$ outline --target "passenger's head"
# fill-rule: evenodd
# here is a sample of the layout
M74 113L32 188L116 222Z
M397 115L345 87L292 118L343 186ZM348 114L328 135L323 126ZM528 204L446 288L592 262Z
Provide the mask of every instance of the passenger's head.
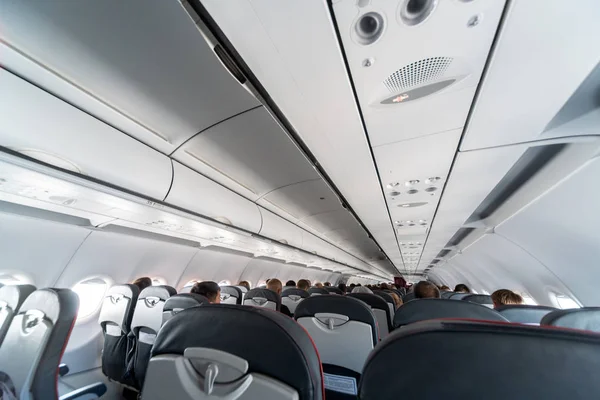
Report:
M297 284L297 288L300 289L305 290L307 291L310 287L310 283L308 280L304 279L300 279Z
M414 292L415 298L440 298L440 294L439 290L436 285L430 282L426 281L419 281L414 287Z
M210 303L216 304L220 303L220 297L221 291L219 286L216 282L210 281L199 282L195 283L190 292L192 293L199 294L207 298Z
M268 278L267 280L266 278L265 284L268 284L271 279L272 278Z
M471 292L468 286L464 284L457 284L455 287L454 292L459 293L471 293Z
M293 280L289 280L287 281L285 286L288 287L294 287L296 286L296 282Z
M450 291L450 288L446 285L442 285L440 288L440 290L446 291Z
M380 289L383 290L389 290L389 286L385 283L383 283L380 285Z
M491 297L495 308L504 305L519 304L523 304L523 300L522 296L507 289L500 289L492 293Z
M316 282L315 285L316 288L323 288L323 284L319 282Z
M151 278L147 277L139 277L141 278L137 278L133 283L135 285L139 288L140 292L146 288L152 286L152 282Z
M242 286L249 290L250 290L250 285L248 281L240 281L238 284L238 286Z
M349 287L350 289L351 290L355 288L356 286L356 284L352 283L351 283Z
M339 285L338 283L338 288L344 293L346 293L347 288L346 285L347 284L341 283Z
M324 282L324 284L322 284L326 287L331 287L331 283L329 282Z
M393 298L394 302L396 308L398 308L403 305L403 302L401 298L396 293L392 292L389 292L390 296Z
M368 293L372 294L373 292L369 288L361 286L356 286L352 291L352 293Z
M267 284L267 289L271 290L275 292L280 295L282 291L282 282L278 279L277 279L273 278L275 279L270 279L268 283Z

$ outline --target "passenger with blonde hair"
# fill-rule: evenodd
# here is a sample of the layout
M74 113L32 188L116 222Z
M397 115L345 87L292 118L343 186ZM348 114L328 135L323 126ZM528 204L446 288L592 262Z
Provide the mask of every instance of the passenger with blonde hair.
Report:
M517 304L515 305L523 304L523 298L518 294L510 290L506 289L499 289L492 293L491 296L494 307L495 309L503 305L510 305Z
M393 298L396 310L397 309L404 304L403 303L403 302L399 295L395 293L390 291L391 292L386 292Z

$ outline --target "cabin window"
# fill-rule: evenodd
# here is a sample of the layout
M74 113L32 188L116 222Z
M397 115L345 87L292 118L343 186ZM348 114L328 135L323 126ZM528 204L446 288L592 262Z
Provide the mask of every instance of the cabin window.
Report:
M166 280L162 278L158 277L153 277L152 280L152 286L157 286L166 285Z
M79 297L79 308L77 318L78 321L85 319L95 314L99 310L106 292L109 287L109 282L103 278L96 277L83 280L76 284L72 289Z
M0 274L0 284L5 285L13 285L26 284L30 283L28 279L21 275L13 274Z
M221 286L227 286L231 284L230 281L226 280L223 280L218 283L220 287Z
M257 287L262 287L260 286L266 285L266 280L260 280L257 285Z
M198 279L194 279L189 281L182 287L185 289L191 289L191 287L193 287L195 283L200 282L202 282L202 280Z
M557 293L550 292L550 298L556 307L562 309L566 309L581 308L577 301L570 297L566 295Z

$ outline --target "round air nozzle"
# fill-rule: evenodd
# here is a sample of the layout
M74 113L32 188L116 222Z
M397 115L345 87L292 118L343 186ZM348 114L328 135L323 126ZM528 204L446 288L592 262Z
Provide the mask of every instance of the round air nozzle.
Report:
M405 0L401 8L400 13L400 19L406 24L410 26L418 25L423 22L431 15L435 8L438 0Z
M370 12L363 15L355 22L355 27L356 38L360 44L367 45L372 44L380 38L384 29L384 18L378 13L374 12Z

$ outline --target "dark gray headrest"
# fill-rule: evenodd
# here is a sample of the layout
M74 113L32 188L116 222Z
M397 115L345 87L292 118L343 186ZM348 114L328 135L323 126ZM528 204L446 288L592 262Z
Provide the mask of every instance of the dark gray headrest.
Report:
M223 351L242 358L248 362L248 372L262 374L285 383L298 391L300 400L321 400L323 391L320 361L314 345L305 330L292 319L280 313L270 310L251 307L241 307L234 305L222 304L218 305L205 305L188 309L177 314L164 325L158 334L152 350L152 356L167 354L175 354L182 355L187 348L204 347Z
M359 387L359 399L364 400L398 400L398 388L402 388L402 399L449 399L458 397L466 399L484 398L488 400L595 398L600 392L600 381L594 372L600 370L600 335L583 332L499 323L477 323L458 321L430 321L405 327L392 333L377 346L366 361ZM400 373L393 367L399 359L412 360L411 365ZM438 360L454 360L451 365Z
M416 322L432 319L449 318L470 319L496 321L503 321L507 322L507 319L494 310L479 304L463 301L457 301L449 299L416 299L405 304L396 310L393 324L395 328Z
M315 314L328 313L343 315L347 316L352 321L356 321L371 325L373 336L373 343L378 343L379 339L376 318L369 305L359 299L347 296L331 295L323 295L319 296L311 296L301 301L295 309L294 316L296 320L306 317L314 317Z
M308 290L309 295L318 294L322 295L326 295L330 293L325 289L324 288L310 287Z
M356 298L367 303L370 307L383 310L387 310L389 313L389 307L386 301L381 297L375 294L367 293L350 293L346 295L349 297Z
M560 327L600 332L600 307L584 307L586 308L574 309L556 310L549 313L542 318L541 325L548 325Z
M120 285L113 285L107 292L103 300L99 317L99 322L104 329L106 323L118 325L125 334L129 332L131 321L139 293L139 289L136 285L130 284L124 284Z
M526 305L504 305L495 309L498 312L510 321L510 322L528 324L539 324L544 316L551 312L556 310L556 308L546 306Z
M276 303L276 310L280 310L281 303L281 299L279 295L275 292L271 290L259 288L255 288L250 290L246 293L244 297L244 301L253 299L254 298L263 298L267 300L267 301L271 301Z
M406 303L410 301L415 299L415 295L413 291L408 292L404 297L403 295L403 302Z
M221 291L221 296L225 295L236 298L237 300L236 299L237 304L241 304L242 300L242 291L239 287L235 286L222 286L220 287Z
M178 293L173 287L165 285L161 285L159 286L152 286L148 287L141 291L139 295L138 300L144 299L150 297L155 297L163 301Z
M375 290L377 291L373 291L374 294L380 297L385 301L388 303L395 304L392 296L388 293L380 290Z
M462 300L464 297L472 295L469 293L452 293L449 298L449 299L456 300Z
M171 311L177 309L185 309L203 304L209 304L210 302L206 297L199 294L193 293L184 293L180 294L177 294L167 299L164 306L163 311Z
M330 286L328 287L324 287L324 288L328 293L342 295L344 294L341 289L340 289L337 287Z
M15 314L28 296L36 290L35 286L26 284L22 285L9 285L0 287L0 303L4 302Z
M282 297L287 297L291 295L298 296L302 297L300 298L305 298L310 297L310 294L306 291L305 290L294 287L283 288L285 289L282 292Z
M462 300L465 301L469 301L474 303L486 305L486 304L489 305L494 304L490 295L480 294L470 294L468 295L463 297Z

